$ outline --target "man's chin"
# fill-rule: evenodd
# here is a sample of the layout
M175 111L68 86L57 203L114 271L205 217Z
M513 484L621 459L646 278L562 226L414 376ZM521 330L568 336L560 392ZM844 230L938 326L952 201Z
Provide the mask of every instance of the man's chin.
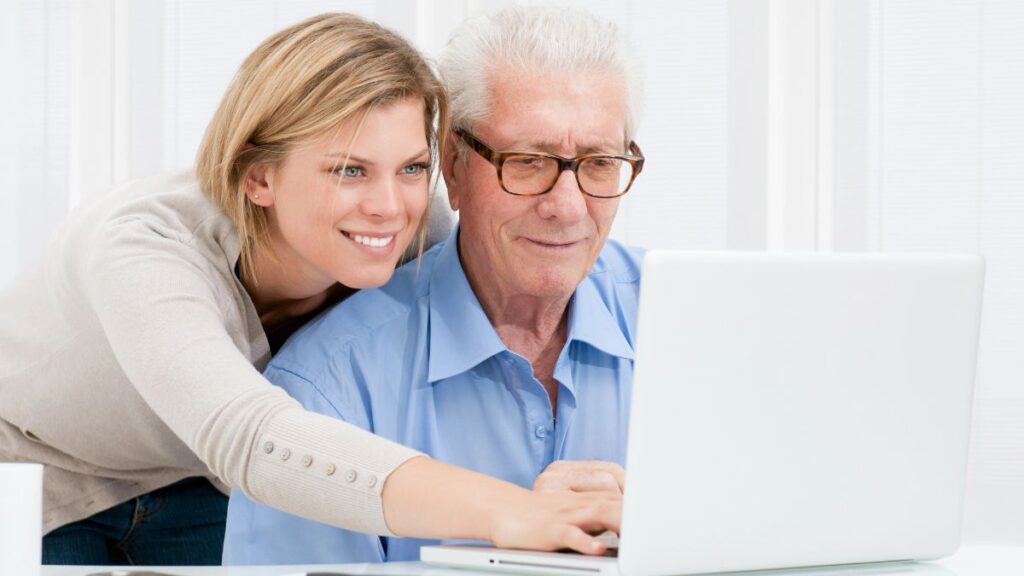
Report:
M582 276L575 276L562 273L552 274L539 273L528 285L526 291L535 297L549 299L567 298L572 295L583 278Z

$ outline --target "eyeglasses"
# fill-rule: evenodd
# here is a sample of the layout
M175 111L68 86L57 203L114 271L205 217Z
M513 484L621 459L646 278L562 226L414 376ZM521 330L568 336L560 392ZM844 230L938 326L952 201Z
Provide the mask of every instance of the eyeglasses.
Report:
M553 154L507 151L495 151L464 130L454 130L455 134L496 168L499 182L505 192L515 195L526 196L542 195L551 191L563 171L570 170L574 173L581 192L589 196L599 198L612 198L624 195L630 188L637 175L641 172L645 160L637 144L630 141L628 155L589 154L567 159Z

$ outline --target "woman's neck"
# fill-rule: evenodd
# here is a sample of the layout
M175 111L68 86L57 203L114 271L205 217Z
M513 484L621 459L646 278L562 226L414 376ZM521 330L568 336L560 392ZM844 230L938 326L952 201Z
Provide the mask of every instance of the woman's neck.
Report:
M240 279L255 307L264 329L268 330L293 318L307 314L317 309L334 296L348 289L340 284L326 280L319 282L300 282L305 275L280 259L276 259L266 252L258 252L254 255L252 267L239 275Z

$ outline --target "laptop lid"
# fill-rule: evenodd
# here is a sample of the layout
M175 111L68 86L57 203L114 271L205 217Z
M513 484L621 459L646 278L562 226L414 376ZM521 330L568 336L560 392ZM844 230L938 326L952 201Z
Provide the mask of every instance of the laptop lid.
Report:
M958 546L983 281L983 261L971 256L840 254L690 253L653 250L646 255L641 290L619 569L626 576L647 576L928 558L950 555Z

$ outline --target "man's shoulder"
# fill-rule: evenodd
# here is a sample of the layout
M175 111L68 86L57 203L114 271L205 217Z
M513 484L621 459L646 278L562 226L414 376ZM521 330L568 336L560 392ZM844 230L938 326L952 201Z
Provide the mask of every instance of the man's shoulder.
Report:
M603 277L608 281L618 284L639 284L642 270L642 262L645 250L640 247L627 245L617 240L609 238L606 242L590 273L591 278L596 279Z

